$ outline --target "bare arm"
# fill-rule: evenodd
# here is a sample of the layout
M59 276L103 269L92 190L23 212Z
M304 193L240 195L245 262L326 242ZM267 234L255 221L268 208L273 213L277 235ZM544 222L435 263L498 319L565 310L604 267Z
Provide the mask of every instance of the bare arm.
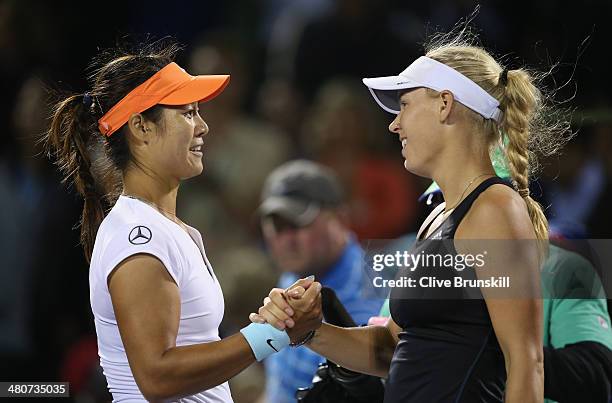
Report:
M504 354L507 376L505 399L506 403L523 402L542 402L544 395L544 384L543 349L540 343L536 342L536 335L541 335L541 322L536 324L531 318L538 317L538 309L541 313L541 301L531 300L511 300L495 299L486 302L498 341Z
M493 251L487 258L487 265L476 271L478 276L506 275L510 276L511 286L509 290L482 290L496 336L504 355L507 377L505 399L507 403L526 402L542 402L544 398L544 376L542 334L542 302L539 296L540 285L538 248L535 240L535 234L522 199L516 194L509 195L497 188L497 192L487 192L482 194L459 227L455 239L498 240L487 244ZM456 241L456 245L467 245Z
M350 328L343 328L324 323L316 333L314 338L307 346L312 350L322 355L341 366L354 371L384 378L388 376L391 360L398 341L397 335L401 329L390 319L386 326L370 326Z
M248 343L240 333L223 340L215 342L176 347L175 343L178 332L180 313L180 300L178 287L160 261L149 255L134 255L120 264L109 277L109 288L120 333L132 372L141 391L147 400L158 400L191 394L217 386L234 376L256 360Z

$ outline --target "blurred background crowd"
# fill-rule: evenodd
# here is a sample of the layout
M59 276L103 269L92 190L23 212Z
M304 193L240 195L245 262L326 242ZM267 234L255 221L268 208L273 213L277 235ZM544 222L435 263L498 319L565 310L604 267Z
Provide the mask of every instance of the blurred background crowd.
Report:
M0 112L0 299L0 380L70 380L72 397L80 402L106 399L104 379L98 371L95 335L89 302L88 269L75 228L82 206L74 191L61 185L57 171L45 157L36 141L48 122L47 91L58 87L79 93L86 92L85 69L99 49L110 47L122 39L172 36L186 46L177 61L192 74L232 74L231 83L223 95L200 109L211 130L205 141L205 174L184 183L179 196L178 216L202 232L210 259L224 290L227 309L221 332L229 335L248 323L248 313L254 311L280 275L265 251L255 212L264 180L270 171L291 158L309 158L331 167L339 176L348 195L352 228L360 240L392 239L417 229L425 214L417 199L430 182L404 171L400 143L386 129L393 117L378 108L361 82L362 77L397 74L423 52L421 44L432 31L447 30L474 10L476 3L468 0L421 2L365 0L257 0L172 2L152 1L61 2L1 0L0 5L0 77L2 92ZM560 88L556 97L564 107L575 108L571 121L577 134L560 155L542 161L541 171L531 193L544 204L552 228L569 238L610 238L612 222L612 82L608 57L612 3L605 1L559 2L539 1L485 2L473 23L484 45L515 69L524 64L543 71L558 63L548 86ZM262 391L262 369L254 365L231 383L236 402L249 402Z

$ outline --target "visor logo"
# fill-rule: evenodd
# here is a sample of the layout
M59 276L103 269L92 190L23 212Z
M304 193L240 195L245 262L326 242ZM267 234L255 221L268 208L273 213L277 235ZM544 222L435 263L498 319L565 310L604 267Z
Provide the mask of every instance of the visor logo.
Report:
M130 231L129 236L129 242L135 245L140 245L148 243L152 237L152 232L148 227L144 226L136 226Z

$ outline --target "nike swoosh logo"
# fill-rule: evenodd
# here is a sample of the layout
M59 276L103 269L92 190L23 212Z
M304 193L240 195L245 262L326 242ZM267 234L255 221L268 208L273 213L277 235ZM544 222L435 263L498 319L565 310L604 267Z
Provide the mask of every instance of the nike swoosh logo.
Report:
M267 343L274 351L278 352L278 351L272 344L273 339L267 339Z

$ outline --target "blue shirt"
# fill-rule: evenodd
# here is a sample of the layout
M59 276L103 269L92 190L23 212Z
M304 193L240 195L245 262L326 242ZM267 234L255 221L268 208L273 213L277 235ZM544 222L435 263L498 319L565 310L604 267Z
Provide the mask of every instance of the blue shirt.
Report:
M317 279L322 285L332 288L355 322L359 325L367 324L370 317L377 316L384 301L364 296L365 284L368 280L364 268L364 252L355 240L351 239L337 262L321 279ZM295 348L286 348L278 353L272 355L264 361L266 372L266 385L267 403L292 403L296 402L295 393L297 389L311 386L313 377L320 363L324 362L325 358L302 346ZM280 278L278 286L285 289L299 278L293 273L284 273Z

